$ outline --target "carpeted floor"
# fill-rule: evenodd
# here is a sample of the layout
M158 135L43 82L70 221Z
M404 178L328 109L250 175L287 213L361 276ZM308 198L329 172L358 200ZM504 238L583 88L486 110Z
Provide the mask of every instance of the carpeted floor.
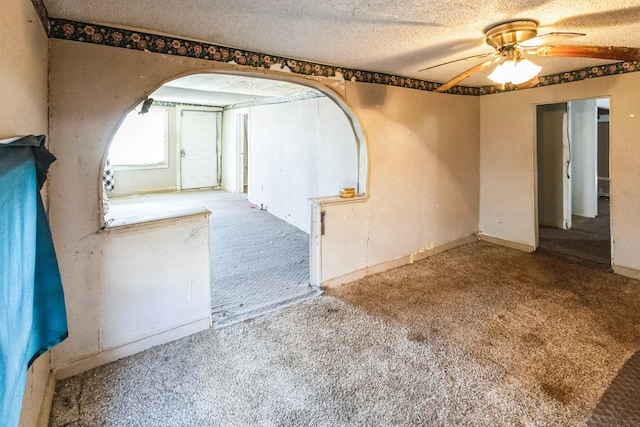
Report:
M206 206L211 212L211 293L213 322L216 327L223 327L318 295L321 290L312 288L309 283L309 235L254 205L243 196L217 191L205 198Z
M274 313L217 330L212 329L58 382L52 411L51 426L369 426L584 426L621 368L640 348L640 282L543 254L529 254L480 242L463 246L422 261L332 289L320 297Z
M540 247L571 258L599 264L604 269L609 269L611 265L610 198L600 197L598 201L598 216L594 218L574 217L572 229L565 230L549 227L540 227L539 234Z
M588 427L609 427L613 426L626 427L636 427L640 425L640 351L637 351L623 366L613 380L593 412L587 424Z

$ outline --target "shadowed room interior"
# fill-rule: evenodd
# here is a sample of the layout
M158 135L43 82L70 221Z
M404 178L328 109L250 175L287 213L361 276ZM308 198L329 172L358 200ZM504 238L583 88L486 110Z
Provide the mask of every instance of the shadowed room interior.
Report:
M68 331L9 372L9 355L25 351L29 336L5 337L0 353L2 419L11 427L109 425L179 426L190 425L637 425L640 384L640 232L636 213L640 208L640 124L636 89L640 83L640 7L628 1L492 0L479 4L432 1L197 1L186 4L163 1L16 0L8 3L0 14L2 28L0 144L39 135L56 158L40 193L50 228L64 297L55 308L66 312ZM296 271L294 296L268 302L252 290L284 280L284 268ZM6 297L5 313L14 313L33 337L47 320L18 315L39 302ZM225 196L227 204L177 204L171 197L203 191ZM130 200L170 197L127 219L112 216ZM122 141L140 157L115 156L119 132L129 118L145 125ZM3 244L11 267L24 259L24 253L9 239ZM247 297L233 303L213 288L216 273L230 294ZM3 296L16 291L15 281L2 274ZM11 195L0 199L0 208L20 211ZM3 169L0 178L4 194L16 191ZM295 241L296 249L278 247L274 235ZM250 289L243 267L260 274ZM1 227L19 230L20 218L15 215ZM242 308L248 300L260 301L258 310ZM272 234L248 234L249 227Z

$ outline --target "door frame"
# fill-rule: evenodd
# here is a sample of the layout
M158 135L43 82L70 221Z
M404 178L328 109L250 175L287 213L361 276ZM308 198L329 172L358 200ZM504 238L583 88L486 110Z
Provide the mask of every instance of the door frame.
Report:
M215 187L219 187L221 183L221 165L222 155L221 151L222 145L221 143L222 117L223 108L217 107L193 106L182 104L176 106L176 153L177 165L176 169L177 177L177 185L178 191L183 191L182 186L182 160L181 155L182 143L181 139L182 121L182 115L184 111L215 112L216 113L216 123L217 127L216 136L217 170L217 175L216 179L217 183Z
M535 239L533 251L535 251L540 247L539 234L539 227L538 207L539 203L538 196L539 185L538 166L538 136L537 134L538 106L573 102L578 101L606 99L611 99L611 96L596 96L598 97L580 98L573 98L564 100L560 99L553 102L544 102L531 104L531 110L532 142L532 152L533 166L532 170L533 174L533 195L534 223ZM611 194L613 194L611 189L613 185L611 177L611 171L612 149L613 145L612 136L612 124L610 119L609 136L609 153L608 157L609 167L609 198L610 216L609 221L610 241L611 255L610 264L613 269L614 247L613 243L614 239L612 222L614 206L612 202ZM611 104L609 107L609 117L611 117Z
M237 112L235 118L236 130L236 181L235 186L237 194L248 194L248 173L249 139L249 111L244 112ZM244 190L246 186L247 191Z

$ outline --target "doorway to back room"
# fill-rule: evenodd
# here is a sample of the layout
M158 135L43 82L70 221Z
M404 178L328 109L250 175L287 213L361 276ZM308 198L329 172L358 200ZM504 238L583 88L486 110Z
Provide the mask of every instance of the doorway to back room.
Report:
M609 98L605 98L536 106L537 138L538 229L539 247L564 256L594 263L609 269L611 264L610 194L609 157L610 153L609 108Z
M287 82L228 75L202 74L184 77L167 83L149 96L154 100L149 112L164 111L164 132L145 131L133 138L125 138L131 146L154 133L163 135L166 152L163 163L150 166L112 164L111 187L105 188L110 210L104 219L117 221L121 216L150 218L163 212L178 212L186 207L206 207L210 212L210 242L212 317L215 326L222 327L318 295L319 290L310 286L309 245L311 198L338 195L343 187L359 188L361 176L366 176L361 148L352 124L343 110L332 100L313 88ZM136 121L146 117L133 112Z

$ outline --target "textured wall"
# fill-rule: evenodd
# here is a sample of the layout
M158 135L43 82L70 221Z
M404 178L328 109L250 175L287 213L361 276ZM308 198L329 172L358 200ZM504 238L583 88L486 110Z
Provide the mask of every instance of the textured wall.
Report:
M0 39L0 73L2 80L0 87L0 97L3 101L0 105L0 138L28 134L47 134L47 49L48 41L40 20L29 0L18 0L3 3L3 9L0 15L0 26L3 30Z
M427 250L468 236L477 231L479 194L479 139L479 98L473 97L453 96L378 85L347 83L347 101L357 114L365 132L369 150L370 166L369 187L370 191L367 265L371 266L421 251Z

